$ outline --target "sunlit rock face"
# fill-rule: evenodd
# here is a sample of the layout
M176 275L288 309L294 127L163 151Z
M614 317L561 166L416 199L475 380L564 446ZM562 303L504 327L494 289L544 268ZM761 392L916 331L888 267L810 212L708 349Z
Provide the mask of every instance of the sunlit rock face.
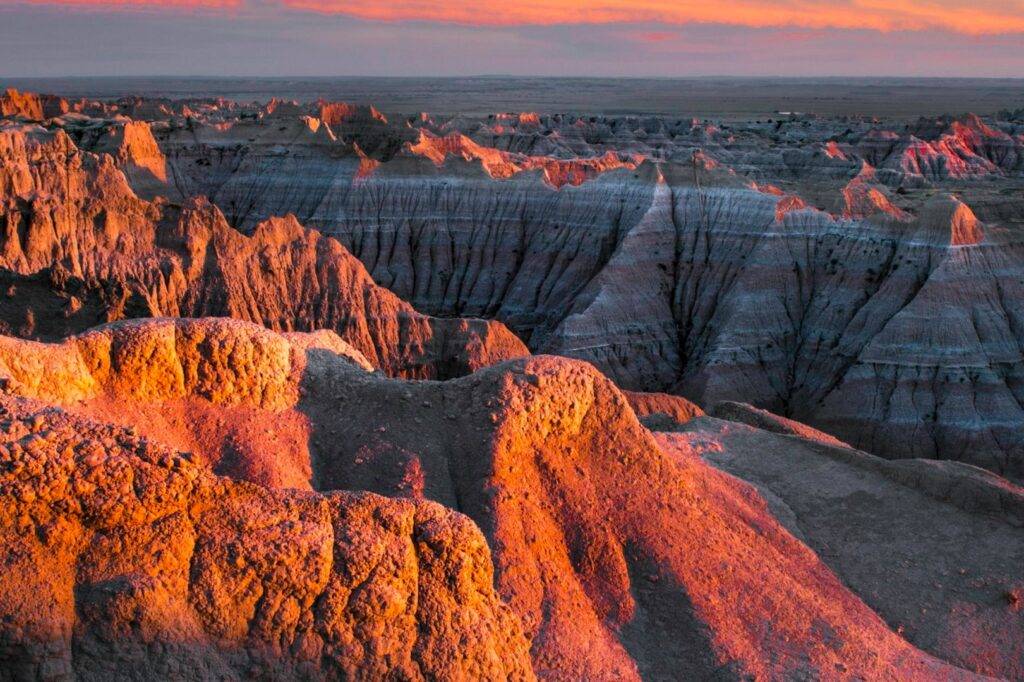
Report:
M302 347L251 325L214 323L177 326L150 322L137 327L108 328L51 350L7 345L6 373L15 389L0 398L0 424L3 428L0 521L5 571L0 584L3 642L0 659L10 679L61 678L241 679L255 675L307 679L385 678L534 679L527 643L518 618L494 591L490 553L477 527L462 515L433 503L346 492L317 493L256 485L242 480L259 462L235 470L236 478L217 477L202 458L161 444L154 435L76 415L18 394L44 395L55 401L77 398L78 410L101 389L129 405L188 398L224 408L229 421L243 407L271 410L286 401L287 373ZM39 364L24 374L26 354ZM116 367L87 366L88 361L114 362Z
M2 550L10 557L0 588L5 663L29 676L52 670L88 678L148 669L186 678L260 673L325 679L396 676L486 679L619 679L789 677L972 679L971 671L1014 671L1015 650L980 662L943 641L927 641L928 654L898 636L804 544L753 488L715 470L697 455L727 443L736 456L780 437L737 424L753 445L694 412L685 432L655 436L640 424L627 397L586 362L548 356L511 361L450 382L413 382L384 378L335 334L278 334L255 325L224 319L119 321L53 345L6 338L0 345L0 426ZM935 630L998 625L994 612L937 613L918 622ZM929 498L957 524L970 523L964 497L946 502ZM891 505L911 504L920 487L908 477L905 489L884 492ZM984 501L996 484L984 481L972 499ZM869 457L843 448L843 458Z
M301 226L292 216L261 221L248 237L229 227L221 211L202 197L192 197L182 205L138 199L116 159L141 170L142 162L162 159L142 125L129 122L110 131L101 131L92 137L95 145L115 145L124 156L81 152L62 128L53 133L23 125L0 131L3 165L0 169L0 191L4 199L4 236L0 263L7 271L8 290L1 308L7 331L31 337L59 336L104 321L143 316L221 315L258 322L284 331L334 329L357 348L377 367L393 374L421 378L455 376L499 360L528 354L522 343L499 323L475 319L434 319L420 314L387 290L374 284L363 266L335 240Z

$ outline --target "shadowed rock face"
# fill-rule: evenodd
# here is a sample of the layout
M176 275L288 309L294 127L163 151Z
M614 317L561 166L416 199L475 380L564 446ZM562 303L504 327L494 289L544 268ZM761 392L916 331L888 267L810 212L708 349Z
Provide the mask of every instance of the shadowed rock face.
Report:
M72 665L102 670L97 650L125 657L134 644L108 635L158 604L193 617L191 642L215 640L225 667L252 660L287 671L307 654L307 648L261 649L261 642L279 642L278 628L289 628L285 641L303 641L309 631L337 633L336 626L320 626L321 599L346 613L359 607L318 586L335 579L316 564L330 548L330 532L375 539L410 558L378 560L370 585L403 584L404 561L421 561L428 545L442 558L450 586L425 598L422 572L416 623L428 622L439 638L403 649L400 631L385 631L354 665L394 671L430 651L432 670L488 677L537 675L554 679L654 678L679 675L704 679L744 676L925 679L970 677L909 646L843 585L819 558L778 523L753 489L708 467L683 440L661 445L638 421L622 393L587 364L550 356L511 362L445 383L389 380L366 371L363 360L334 335L284 337L246 323L216 320L118 322L55 346L11 339L0 346L0 362L13 421L4 441L15 460L38 451L35 468L8 468L10 518L67 494L62 486L40 494L51 467L61 466L78 443L50 454L50 422L90 425L79 438L87 444L93 432L133 435L134 449L93 452L70 481L101 475L107 466L138 479L136 497L146 510L150 466L162 466L158 481L181 475L195 491L214 485L213 502L198 507L213 520L192 530L197 556L225 582L242 572L251 581L301 581L310 573L322 581L307 591L274 585L297 602L282 602L276 618L266 612L273 600L250 602L222 582L205 586L205 573L193 571L186 605L104 576L104 599L125 608L99 608L67 626L82 641L104 643L77 649ZM374 490L407 498L435 500L476 520L492 549L496 590L521 625L530 653L530 670L522 666L516 625L502 625L506 607L488 601L490 575L465 554L486 558L485 548L467 528L432 544L416 524L436 513L452 524L462 517L424 504L336 494L274 492L277 480L292 488ZM127 515L110 492L86 518L112 536L149 530L165 514ZM205 427L199 418L173 424L174 406L183 401L217 419L194 458L185 462L156 446ZM300 429L306 451L285 457L274 437L211 439L239 432L254 413L266 430ZM335 540L333 571L351 586L363 545ZM134 575L150 562L142 549L98 564L96 576ZM21 610L15 596L0 594L18 618L40 613L34 632L63 622L50 610ZM253 496L268 510L282 503L295 522L263 526ZM343 651L319 634L325 656L310 671L330 675ZM162 610L142 632L158 642L169 637ZM450 646L473 632L466 659L452 659ZM400 612L409 602L398 585L384 602ZM213 478L206 467L270 487ZM287 552L287 576L275 573L277 552ZM167 646L165 657L178 662L191 653ZM80 577L71 579L76 596L87 592ZM54 405L37 421L38 401ZM173 485L160 504L177 504ZM15 646L12 661L27 656ZM970 613L956 622L973 625ZM242 547L231 538L251 537Z
M168 167L165 194L206 194L245 232L270 216L292 211L303 222L337 238L365 265L373 278L428 315L489 317L503 321L536 351L585 359L629 390L676 392L702 404L742 400L826 430L844 441L888 457L935 457L965 460L1017 478L1024 476L1022 399L1019 227L1024 223L1023 125L1017 120L941 119L904 125L859 119L796 118L725 125L663 118L500 115L486 119L427 115L402 120L347 106L281 104L253 111L213 105L185 122L171 110L150 124Z
M1021 649L1023 621L1017 596L1024 587L1017 569L1024 557L1021 541L1024 524L1024 490L985 471L961 463L926 460L889 461L833 444L819 436L808 439L771 434L745 425L703 417L686 424L686 433L659 434L659 442L665 447L695 448L709 462L756 485L776 517L797 537L814 549L842 580L913 644L955 663L1001 679L1024 678L1024 653Z
M201 198L190 199L183 208L138 199L109 155L82 154L62 130L52 134L30 129L15 129L0 133L0 178L4 231L0 248L0 265L8 270L6 297L1 306L8 331L31 337L82 330L98 322L138 316L220 315L255 321L279 330L334 329L362 352L374 366L393 374L412 377L445 377L466 373L486 364L528 353L522 343L500 324L481 320L438 319L420 315L390 292L375 285L364 269L338 242L299 225L293 217L266 220L247 237L230 228L219 210ZM128 149L154 150L142 142ZM117 140L129 136L130 122Z

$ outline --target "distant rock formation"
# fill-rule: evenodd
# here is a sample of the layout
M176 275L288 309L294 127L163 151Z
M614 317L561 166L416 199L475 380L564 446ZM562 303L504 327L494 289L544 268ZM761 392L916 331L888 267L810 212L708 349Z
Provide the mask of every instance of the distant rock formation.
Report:
M112 156L80 153L67 134L15 129L0 132L0 190L5 228L0 249L0 265L9 271L6 298L0 305L9 331L33 338L56 326L59 335L122 317L220 315L255 321L280 331L333 329L363 353L374 366L396 375L423 378L456 376L500 360L529 353L522 343L499 323L477 320L431 318L418 314L394 295L375 284L362 266L338 242L300 226L293 217L264 221L249 238L230 228L219 210L201 198L190 199L184 207L137 199ZM133 139L134 124L128 123L116 134L100 136L130 160L158 159L145 134ZM35 308L50 309L61 306L62 315L38 315Z
M619 168L635 169L643 158L624 160L610 150L600 157L580 159L558 159L549 157L520 155L481 146L462 134L452 133L440 138L421 128L418 142L407 146L408 151L427 158L441 167L449 156L457 156L467 161L480 161L484 169L491 178L506 179L520 172L537 169L541 170L545 182L556 189L568 185L577 186L600 173Z
M32 93L20 92L13 88L8 88L4 93L0 94L0 117L9 117L20 118L35 121L40 121L63 115L71 111L71 105L62 97L51 95L40 95Z
M894 205L889 195L888 189L877 180L876 172L873 167L864 162L861 171L842 190L845 206L842 217L850 219L862 219L874 216L881 216L900 221L913 221L912 216Z
M300 223L336 238L365 265L371 277L423 313L443 318L469 316L499 320L534 350L585 359L629 390L672 392L709 406L721 400L744 401L822 429L845 441L886 457L938 457L964 460L1021 480L1024 476L1024 398L1021 387L1024 310L1019 310L1022 253L1015 233L1024 220L1024 125L1010 116L942 118L906 123L857 117L784 116L774 120L718 123L669 117L593 116L526 112L476 116L385 116L369 107L323 102L243 105L217 100L124 100L112 103L74 103L75 113L52 120L84 148L111 152L139 192L184 204L192 195L207 195L233 227L249 234L269 218L294 213ZM127 145L113 132L121 113L147 119L162 161L139 128L137 144Z
M42 120L44 116L41 97L31 93L21 93L13 88L8 88L0 97L0 116L24 118L31 120Z

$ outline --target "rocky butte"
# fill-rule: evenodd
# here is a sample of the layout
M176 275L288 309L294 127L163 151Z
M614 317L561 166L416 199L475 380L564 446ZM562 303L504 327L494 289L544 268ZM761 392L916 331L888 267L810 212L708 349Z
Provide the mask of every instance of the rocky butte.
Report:
M727 124L667 118L536 113L396 116L364 104L126 99L80 102L8 91L0 107L0 679L931 680L1024 679L1024 369L1024 252L1024 122L1018 114L905 122L805 117Z

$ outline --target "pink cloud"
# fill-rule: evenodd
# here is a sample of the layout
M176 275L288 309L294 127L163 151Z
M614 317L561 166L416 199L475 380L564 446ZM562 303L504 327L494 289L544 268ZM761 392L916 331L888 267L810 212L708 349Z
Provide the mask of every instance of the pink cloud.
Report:
M957 0L735 0L728 2L709 2L705 0L534 0L485 4L473 0L266 0L263 4L274 4L292 9L388 22L419 21L475 26L506 26L580 24L657 23L672 25L711 23L750 27L787 27L811 29L864 29L880 31L919 30L940 30L969 35L992 35L1024 32L1024 3L1019 0L978 0L968 3ZM41 4L114 8L237 8L246 6L251 0L0 0L0 5Z
M648 32L642 32L631 34L631 37L637 41L649 43L658 43L670 41L678 37L675 33L663 31L650 31Z
M653 22L666 24L715 23L754 27L784 27L870 29L883 31L941 29L968 34L994 34L1024 31L1024 6L1016 0L977 0L969 5L958 0L736 0L729 2L708 2L704 0L607 0L603 2L589 2L585 0L525 0L484 6L474 0L399 0L395 2L381 2L377 0L281 0L288 6L317 12L346 14L366 19L390 21L417 20L491 26Z

